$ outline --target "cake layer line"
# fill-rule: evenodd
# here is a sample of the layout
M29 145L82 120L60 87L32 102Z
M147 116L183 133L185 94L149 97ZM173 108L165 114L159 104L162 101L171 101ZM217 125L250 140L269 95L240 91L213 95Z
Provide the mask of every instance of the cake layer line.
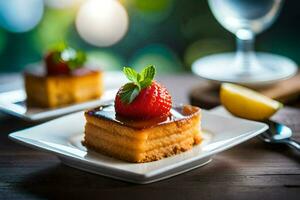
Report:
M137 153L121 147L115 146L111 146L110 144L103 142L105 143L95 143L95 140L90 140L84 141L84 145L98 152L111 156L132 162L147 162L161 159L162 158L177 154L188 150L192 148L195 142L194 138L188 138L178 143L169 145L169 146L164 147L141 153Z
M135 140L129 137L124 136L120 135L117 133L110 133L105 130L88 123L87 122L85 129L85 133L86 139L91 138L94 140L101 142L106 142L112 145L119 146L123 148L140 151L147 151L164 146L169 145L173 143L177 143L189 137L197 137L201 138L200 133L198 127L194 127L190 129L184 131L180 133L177 133L160 138L156 139L146 140Z

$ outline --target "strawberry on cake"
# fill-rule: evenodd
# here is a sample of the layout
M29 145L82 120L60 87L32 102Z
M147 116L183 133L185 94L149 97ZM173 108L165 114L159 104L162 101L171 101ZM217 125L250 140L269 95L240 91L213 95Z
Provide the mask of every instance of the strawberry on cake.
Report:
M151 65L143 69L140 74L131 68L126 67L122 70L130 82L122 86L116 95L114 104L105 105L89 110L85 112L86 123L85 128L85 134L83 144L88 148L113 157L131 162L148 162L158 160L167 157L189 150L195 145L200 143L202 139L200 128L200 123L201 113L198 107L187 105L172 107L172 99L166 88L159 83L153 80L155 75L155 67Z

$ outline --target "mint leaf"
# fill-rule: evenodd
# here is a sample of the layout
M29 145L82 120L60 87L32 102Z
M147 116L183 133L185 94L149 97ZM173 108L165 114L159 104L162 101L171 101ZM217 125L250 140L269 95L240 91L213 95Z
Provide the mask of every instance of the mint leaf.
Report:
M62 61L61 58L60 52L54 52L52 56L52 60L53 60L55 64L56 62L56 64Z
M54 62L58 63L61 62L65 62L71 70L73 70L77 68L83 67L87 59L85 52L78 50L76 50L70 47L64 42L63 42L56 45L55 46L52 50L53 54L53 58Z
M155 67L153 66L155 65L150 65L148 66L142 70L141 74L142 78L142 79L139 83L141 87L141 88L145 88L151 85L152 81L154 78L156 71Z
M135 70L129 67L125 67L124 66L123 71L127 78L135 83L138 83L138 78L139 80L138 74Z
M124 66L123 71L126 76L131 82L124 85L121 90L119 94L120 94L120 98L123 103L130 104L138 95L141 90L151 85L155 75L156 71L155 67L152 65L150 65L143 69L141 73L136 72L135 70L129 67L125 67Z
M154 76L155 76L156 70L154 65L150 65L148 66L142 70L142 72L140 73L143 78L145 79L149 79L153 80Z
M126 84L125 84L122 88L120 92L120 98L123 103L130 104L138 95L140 91L138 86L133 83L128 83Z
M69 47L68 46L66 42L60 42L56 44L50 49L53 51L61 52L65 49Z
M76 53L74 57L70 58L67 62L69 66L71 69L75 69L83 66L87 59L87 58L86 54L82 51L76 51Z
M146 79L140 82L140 86L142 89L147 87L151 85L152 81L152 79Z

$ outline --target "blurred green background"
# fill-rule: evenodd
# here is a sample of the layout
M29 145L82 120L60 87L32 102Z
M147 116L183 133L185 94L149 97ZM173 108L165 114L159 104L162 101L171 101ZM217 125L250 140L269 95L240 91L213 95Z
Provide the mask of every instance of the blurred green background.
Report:
M191 63L197 58L217 52L231 51L235 49L235 37L223 28L215 19L210 11L206 0L120 0L119 2L128 14L128 29L123 38L110 46L98 46L90 44L81 37L76 28L76 17L83 4L88 0L13 0L6 1L0 0L0 72L15 72L22 71L27 64L34 62L39 62L47 49L57 42L65 41L72 46L86 50L90 59L98 63L100 67L106 70L117 70L126 65L139 69L150 63L156 65L160 73L179 72L190 69ZM300 63L300 37L299 18L300 20L299 1L286 1L278 19L270 28L257 36L256 49L260 51L266 51L287 56ZM105 20L109 25L113 24L115 19ZM27 28L23 23L27 24Z

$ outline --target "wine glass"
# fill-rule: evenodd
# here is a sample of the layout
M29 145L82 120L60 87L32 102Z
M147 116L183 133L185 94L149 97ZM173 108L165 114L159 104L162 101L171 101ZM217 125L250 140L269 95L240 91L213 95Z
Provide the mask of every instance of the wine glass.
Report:
M281 56L268 53L258 53L254 52L254 47L255 35L263 31L269 27L277 17L281 9L284 0L208 0L211 9L213 14L219 23L229 31L236 35L237 45L237 51L234 53L224 53L212 55L197 60L193 63L192 68L193 72L204 78L219 82L226 82L241 83L247 85L256 85L270 83L293 76L297 70L297 66L291 59Z

